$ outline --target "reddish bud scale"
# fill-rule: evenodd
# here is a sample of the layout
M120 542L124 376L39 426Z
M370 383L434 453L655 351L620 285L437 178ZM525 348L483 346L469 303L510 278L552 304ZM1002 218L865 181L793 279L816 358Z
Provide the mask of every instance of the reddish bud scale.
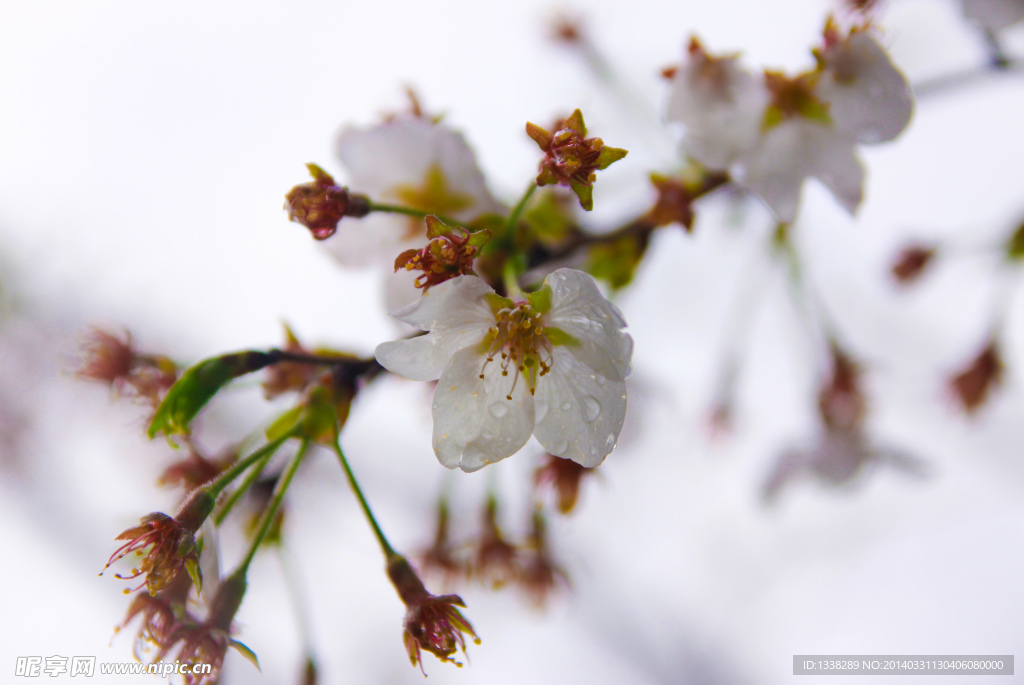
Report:
M552 593L561 585L568 585L568 577L564 571L554 563L549 550L546 532L546 525L543 515L539 510L533 514L532 527L528 543L529 552L522 566L522 573L520 579L520 586L532 603L538 608L543 607Z
M992 390L1002 382L1003 364L996 342L991 341L963 372L959 373L950 380L950 387L966 412L971 415L980 408L987 400Z
M902 284L908 284L918 278L936 255L936 249L919 246L911 246L906 248L899 254L892 267L892 275Z
M866 402L860 387L860 370L843 350L833 343L831 347L832 363L832 376L819 392L818 400L819 412L826 426L833 429L851 430L859 426L865 414Z

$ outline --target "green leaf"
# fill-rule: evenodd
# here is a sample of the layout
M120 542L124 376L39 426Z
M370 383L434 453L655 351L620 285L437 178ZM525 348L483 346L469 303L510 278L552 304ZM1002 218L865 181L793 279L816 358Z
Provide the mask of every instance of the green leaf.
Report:
M590 212L593 208L593 190L592 185L580 183L576 181L572 181L569 186L577 196L583 209Z
M188 434L191 421L218 391L233 379L261 369L274 362L275 358L263 352L247 351L220 356L203 361L187 369L170 389L157 409L147 431L151 439L157 435Z
M230 646L235 649L253 665L260 671L261 670L259 665L257 656L251 649L241 642L233 639L231 639Z
M613 163L623 158L628 154L628 150L606 146L602 148L598 161L598 170L604 170Z

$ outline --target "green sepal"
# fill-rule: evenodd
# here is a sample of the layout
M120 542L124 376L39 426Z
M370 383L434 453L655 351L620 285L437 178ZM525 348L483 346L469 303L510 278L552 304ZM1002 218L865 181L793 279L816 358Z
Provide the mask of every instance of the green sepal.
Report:
M552 326L545 326L543 330L543 334L552 345L557 346L580 346L581 342L576 338L567 332L560 328Z
M230 647L234 648L237 651L261 672L257 656L250 648L243 643L232 638L230 641Z
M265 434L268 442L274 442L287 436L295 430L302 418L304 408L300 404L284 412L266 429Z
M558 177L549 169L545 167L541 170L536 179L537 186L543 186L557 184L559 181Z
M449 235L453 232L452 228L444 223L434 215L427 215L425 218L427 229L427 238L430 239Z
M492 234L490 230L486 229L482 229L475 232L471 233L467 241L467 244L480 250L489 243L492 238Z
M564 122L564 127L571 129L584 137L587 131L581 110L577 108Z
M333 186L337 184L332 177L319 166L313 163L307 163L306 167L315 181L320 184Z
M577 181L570 181L570 187L577 196L581 206L585 210L590 212L593 208L593 189L592 185L581 183Z
M511 299L499 295L493 292L489 292L484 295L484 299L490 308L492 312L496 315L500 310L508 308L513 308L514 304Z
M542 314L550 311L552 304L552 290L550 286L545 284L542 288L534 292L528 294L528 301L532 309L537 312Z
M546 151L551 147L552 139L551 133L541 127L527 121L526 128L526 132L528 136L536 142L541 149Z
M628 151L624 149L605 146L601 150L598 160L598 170L604 170L613 163L625 157L628 153Z
M313 388L304 404L300 426L301 436L317 443L330 445L336 442L341 429L339 413L336 403L338 399L327 387L320 385Z
M157 409L146 432L151 439L161 432L168 436L174 434L188 434L191 421L218 391L233 379L262 369L276 360L270 354L254 351L247 351L220 356L203 361L186 370L170 389Z
M190 557L185 560L185 568L193 583L197 592L201 592L202 586L202 576L198 561L195 557Z
M1006 243L1005 250L1007 258L1012 261L1019 261L1024 259L1024 223L1022 223L1014 232Z

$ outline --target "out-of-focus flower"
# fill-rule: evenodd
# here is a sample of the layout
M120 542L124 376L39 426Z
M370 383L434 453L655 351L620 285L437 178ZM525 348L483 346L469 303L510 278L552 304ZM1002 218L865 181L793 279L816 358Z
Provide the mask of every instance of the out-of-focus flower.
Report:
M583 209L590 211L593 206L593 184L596 179L596 171L604 169L627 155L627 150L605 146L601 138L586 138L587 131L581 111L577 109L568 117L556 123L553 133L531 123L527 123L526 132L545 153L536 181L539 186L556 184L570 187L577 196Z
M861 429L848 430L826 427L811 447L803 449L790 449L781 454L763 488L763 499L767 503L775 499L784 486L802 476L810 476L823 485L837 487L853 483L859 475L875 464L888 464L912 475L921 476L926 475L928 470L926 464L917 458L893 449L880 447L872 444Z
M256 656L247 646L231 638L231 626L245 593L246 585L244 578L228 577L219 587L211 603L210 611L205 620L199 621L190 616L176 622L173 628L159 644L160 648L152 662L161 661L177 647L176 660L186 664L210 664L211 673L184 673L185 685L212 685L217 682L228 648L233 648L258 668Z
M985 403L994 389L1001 383L1004 367L998 346L994 340L990 340L978 355L973 359L968 367L950 379L949 385L955 396L966 413L973 414Z
M598 465L614 447L622 426L626 404L625 378L629 373L633 346L620 311L601 295L592 277L573 269L559 269L549 275L541 289L520 302L499 296L479 278L464 275L433 288L415 302L392 316L430 333L415 338L380 344L375 353L380 364L409 380L438 380L432 403L434 451L442 465L471 472L512 455L526 443L532 432L549 453L567 458L589 467Z
M687 155L710 169L727 171L752 149L759 137L759 129L768 101L768 93L761 82L739 64L739 55L733 54L719 57L710 55L697 38L692 37L688 45L683 65L672 74L667 113L668 120L682 123L685 128L684 150Z
M175 519L159 512L142 517L139 525L122 532L116 540L129 540L112 554L105 568L131 554L143 557L129 575L116 574L118 579L133 579L145 574L145 582L136 589L146 586L150 594L154 594L168 585L183 569L188 571L197 587L201 587L199 572L197 547L195 535L214 507L214 498L207 491L196 491L182 507Z
M462 135L443 124L418 116L400 115L366 129L347 127L339 136L337 149L340 160L349 173L350 187L367 195L375 202L393 203L462 221L469 221L485 213L501 211L501 206L491 195L471 149ZM379 212L375 212L359 222L339 223L337 237L324 244L344 266L356 268L377 264L391 264L399 251L423 246L427 240L422 219Z
M542 513L538 510L533 514L530 534L520 577L520 585L527 597L535 607L540 608L545 606L550 596L560 585L567 586L569 582L567 574L552 560L547 539L546 522Z
M577 502L581 483L584 477L589 474L593 474L595 470L586 468L576 462L551 455L547 455L545 462L535 471L534 480L536 486L550 485L556 493L558 508L562 514L567 514L572 511Z
M169 358L139 353L133 346L130 334L125 332L121 337L97 328L91 328L82 342L80 361L76 373L77 377L106 384L117 393L155 405L159 404L161 397L174 383L177 377L176 365Z
M696 41L691 41L685 66L674 74L668 110L668 119L682 123L685 129L684 149L688 155L714 170L728 171L766 203L781 222L790 223L795 217L803 181L810 176L819 179L851 214L861 203L863 192L863 169L854 149L857 143L873 144L891 140L907 126L914 103L907 82L868 28L855 28L843 35L831 20L826 24L824 45L815 51L817 69L792 77L769 71L759 80L738 67L736 57L711 58Z
M1024 19L1024 0L962 0L964 17L991 31L999 31Z
M396 555L389 560L387 572L391 581L407 609L403 624L404 630L403 638L411 663L423 670L421 650L429 651L443 662L450 662L462 666L452 657L460 648L465 655L466 635L470 636L477 645L480 641L472 626L462 615L457 607L465 607L463 600L457 595L435 596L429 593L406 559Z
M916 280L933 260L937 252L936 248L919 245L910 245L901 251L891 267L891 272L900 284L906 285Z
M290 220L304 225L316 240L325 240L333 236L341 219L346 216L357 218L365 216L369 210L367 198L349 193L348 189L337 185L334 179L317 165L310 163L307 167L314 180L294 187L287 193L285 207L288 211Z
M483 523L476 550L473 571L480 581L496 589L516 579L519 574L516 547L506 541L497 523L497 500L489 496L483 512Z

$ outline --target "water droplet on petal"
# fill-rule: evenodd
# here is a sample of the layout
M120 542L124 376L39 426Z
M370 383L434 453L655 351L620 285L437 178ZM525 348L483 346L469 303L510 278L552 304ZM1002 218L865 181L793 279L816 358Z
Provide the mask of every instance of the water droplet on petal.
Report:
M568 441L559 442L551 452L552 455L557 456L561 455L568 450Z
M566 401L561 405L561 409L565 411L567 411L571 409L572 408L572 404L570 402Z
M614 433L610 433L607 438L606 441L606 445L610 448L613 446L616 441L616 436Z
M506 415L509 409L507 404L503 402L496 402L491 404L489 408L489 413L495 418L500 418Z
M594 379L597 385L600 386L604 386L606 382L606 380L603 376L599 375L596 375L595 379Z
M588 395L583 398L583 413L585 421L589 422L593 422L601 415L602 407L596 398Z

